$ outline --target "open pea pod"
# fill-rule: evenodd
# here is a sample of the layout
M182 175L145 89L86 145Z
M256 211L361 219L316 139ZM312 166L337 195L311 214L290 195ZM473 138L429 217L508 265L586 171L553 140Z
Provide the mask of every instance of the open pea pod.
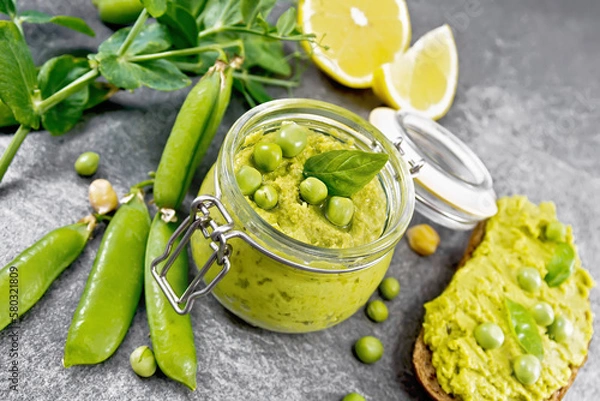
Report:
M536 321L529 311L522 305L507 298L505 298L505 304L508 315L509 322L512 329L512 333L516 336L517 340L520 345L526 352L535 356L542 361L544 354L542 339L539 333Z
M7 305L0 309L0 330L15 321L31 308L41 298L52 283L67 267L73 263L83 250L95 226L95 218L88 221L74 224L59 228L50 232L20 254L0 270L0 305Z
M106 229L83 293L69 329L65 346L63 363L65 367L87 364L97 364L109 358L120 345L128 330L136 310L142 292L145 248L150 226L150 217L140 190L134 190L127 201L120 206Z

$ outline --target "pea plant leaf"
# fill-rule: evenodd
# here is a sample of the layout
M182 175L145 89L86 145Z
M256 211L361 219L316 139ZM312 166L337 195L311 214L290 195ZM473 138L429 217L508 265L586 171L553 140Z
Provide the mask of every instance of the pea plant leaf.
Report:
M176 3L169 2L165 14L158 18L158 22L166 26L169 31L174 47L179 49L198 46L198 26L195 18L188 9Z
M245 57L244 66L248 68L255 66L261 67L263 69L279 75L287 76L291 74L291 68L284 54L282 43L277 40L255 35L244 35L242 39L245 47Z
M296 12L295 8L291 7L282 14L277 21L276 26L277 31L279 35L284 36L288 35L293 32L296 26Z
M333 150L310 157L305 163L304 168L304 175L308 177L316 177L325 183L331 195L335 195L348 197L357 192L370 182L383 167L387 163L389 156L383 153L374 153L357 150Z
M537 324L534 318L524 306L505 297L505 306L507 311L507 315L512 332L520 345L526 352L536 356L541 361L544 355L543 345L541 336L538 330Z
M0 127L6 127L16 125L18 125L18 123L14 116L14 115L11 109L5 104L1 101L0 102Z
M16 6L14 0L0 0L0 13L2 13L8 15L12 17L15 16L16 12Z
M136 37L124 56L129 56L141 54L148 54L163 51L171 47L171 41L168 30L166 27L156 23L145 26ZM99 46L99 52L96 58L100 59L105 55L116 55L131 29L130 26L119 30L110 37Z
M572 247L566 243L560 243L557 247L552 257L547 265L547 273L544 279L547 283L549 287L557 287L569 278L574 271L575 263L575 253Z
M26 23L41 24L51 23L71 29L89 36L94 37L95 33L83 19L71 16L54 16L35 10L27 10L19 12L18 19Z
M170 5L175 3L183 8L188 11L190 15L191 15L196 19L203 10L208 0L169 0Z
M269 15L277 0L241 0L240 6L243 22L245 22L248 27L251 27L254 23L256 19L259 14L264 15Z
M167 0L141 0L141 2L152 17L157 18L161 17L167 10Z
M130 90L134 90L142 86L147 86L153 89L164 91L171 91L180 89L188 86L192 81L170 62L166 60L155 60L137 63L133 63L113 55L109 55L101 59L100 64L100 71L105 78L111 83L119 87Z
M0 72L0 98L12 111L16 120L21 124L37 129L39 125L39 117L36 112L33 101L33 92L36 86L36 69L29 49L17 26L11 21L0 21Z
M119 88L114 85L107 83L96 81L89 85L89 95L88 100L85 106L85 110L90 109L102 103L107 100L119 91Z
M49 60L41 67L38 76L38 84L43 98L46 99L90 70L89 64L86 59L76 58L69 55L63 55ZM83 89L76 92L47 111L42 117L42 123L45 129L49 131L52 135L60 135L70 130L81 118L89 99L89 87L85 86Z

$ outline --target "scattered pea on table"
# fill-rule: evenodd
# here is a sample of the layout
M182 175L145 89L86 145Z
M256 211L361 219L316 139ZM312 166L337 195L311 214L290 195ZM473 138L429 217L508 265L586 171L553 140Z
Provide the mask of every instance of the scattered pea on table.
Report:
M382 281L379 286L379 291L382 297L387 300L391 300L395 298L399 294L400 290L400 284L396 278L390 277L385 277Z
M83 152L77 159L74 165L75 170L79 175L84 176L90 176L96 173L99 165L100 157L98 153L94 152Z
M366 310L367 316L373 321L378 323L387 320L389 314L387 306L381 300L375 300L368 303Z
M379 339L375 337L371 336L365 336L360 339L355 343L354 350L357 357L360 361L366 364L371 364L376 362L381 359L383 355L384 349L383 345Z
M156 372L157 366L154 354L151 349L147 346L140 346L133 351L130 356L130 363L132 368L136 374L142 377L150 377Z

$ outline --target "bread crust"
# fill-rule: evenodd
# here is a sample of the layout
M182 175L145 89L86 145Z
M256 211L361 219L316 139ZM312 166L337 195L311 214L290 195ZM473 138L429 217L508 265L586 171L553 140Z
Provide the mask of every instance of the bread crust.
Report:
M432 352L424 342L424 332L422 328L416 341L413 352L413 363L416 375L419 381L432 398L437 401L455 401L460 399L445 392L439 383L436 376L436 370L432 363ZM472 234L464 254L457 268L462 267L471 258L474 251L484 238L485 232L486 222L480 222L475 228ZM572 385L579 370L587 360L587 355L581 366L571 366L572 373L567 384L552 394L548 401L557 401L562 400L570 386Z

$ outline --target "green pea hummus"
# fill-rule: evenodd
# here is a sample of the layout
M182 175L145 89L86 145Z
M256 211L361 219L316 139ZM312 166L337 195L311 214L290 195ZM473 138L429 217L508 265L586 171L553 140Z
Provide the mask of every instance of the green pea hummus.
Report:
M533 294L525 291L517 284L517 270L524 266L535 267L543 278L547 272L546 266L558 244L545 239L543 233L547 224L557 219L554 203L531 204L525 197L516 196L498 200L499 213L487 222L485 237L468 262L459 269L443 294L425 305L424 341L432 351L432 363L436 370L437 378L444 391L462 400L546 400L557 390L567 384L571 375L570 366L580 366L584 361L593 331L592 322L593 318L588 297L594 282L577 257L573 274L559 286L551 288L543 280L541 289ZM556 316L563 315L573 322L574 332L566 341L558 343L549 338L546 327L537 326L542 339L544 352L541 375L537 382L527 386L520 383L513 374L512 361L524 352L513 333L504 304L506 297L529 308L541 300L551 305ZM497 323L505 334L505 341L500 348L486 351L477 344L473 332L478 325L485 322ZM573 246L572 229L568 226L566 242Z
M234 238L230 242L233 250L230 256L231 268L212 292L222 305L251 324L274 331L293 333L299 333L320 330L330 327L348 318L364 305L384 277L393 255L392 250L367 268L343 274L328 274L300 270L273 260L254 248L243 240ZM305 243L327 248L347 248L371 242L381 236L387 217L387 199L379 180L375 179L351 197L356 208L350 227L340 228L332 225L324 216L320 206L310 205L302 200L299 193L299 184L304 178L302 174L304 163L310 156L330 150L355 148L351 143L343 143L328 135L312 131L308 136L307 146L298 156L284 160L276 170L263 176L263 183L273 185L279 192L278 206L271 210L262 210L249 197L245 197L260 217L275 228L289 236ZM248 136L235 159L235 172L244 165L253 166L252 157L253 146L260 141L273 141L273 135L259 131ZM200 233L192 236L192 252L197 265L202 266L211 252L208 243ZM207 175L200 190L200 194L215 194L215 176L212 170ZM215 266L207 274L206 281L211 282L221 269ZM330 266L319 265L321 269L345 269L335 262ZM229 209L235 212L235 206L228 203L229 199L222 199ZM312 259L308 254L305 263L310 264Z
M261 209L248 196L248 200L259 215L272 226L287 235L302 242L325 248L348 248L372 242L381 236L387 218L386 207L386 196L379 182L376 178L351 197L355 207L355 212L349 228L340 228L330 223L325 217L321 205L310 205L301 199L299 189L300 183L304 180L303 171L306 160L312 156L332 150L353 149L354 145L338 141L330 136L311 131L307 139L307 146L300 154L292 158L285 158L276 170L263 175L263 184L274 186L279 195L278 205L274 209L268 210ZM259 142L274 142L274 132L264 135L262 131L258 131L246 137L242 148L235 158L234 170L238 171L244 165L255 167L252 160L253 147Z

